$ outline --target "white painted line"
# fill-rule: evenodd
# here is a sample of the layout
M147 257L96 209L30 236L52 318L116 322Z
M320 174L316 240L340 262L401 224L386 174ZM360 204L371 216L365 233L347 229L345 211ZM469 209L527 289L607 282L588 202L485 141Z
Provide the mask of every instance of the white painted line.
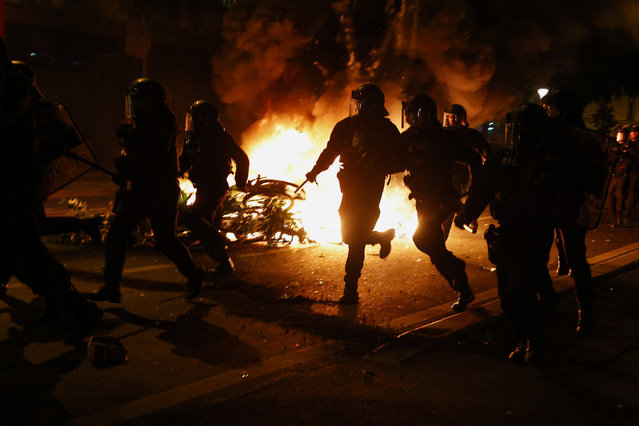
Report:
M128 268L123 269L123 273L132 273L143 272L162 269L163 269L175 266L171 263L159 263L161 264L157 264L145 266L140 267Z

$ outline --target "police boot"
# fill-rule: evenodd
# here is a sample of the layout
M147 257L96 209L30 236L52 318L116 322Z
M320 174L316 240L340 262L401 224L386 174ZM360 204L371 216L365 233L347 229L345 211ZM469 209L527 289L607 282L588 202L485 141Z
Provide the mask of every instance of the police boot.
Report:
M215 273L221 275L228 275L234 272L234 264L230 257L227 257L226 259L219 261L218 265L215 269Z
M471 290L469 286L466 290L460 292L456 301L451 307L452 310L456 312L462 312L466 310L468 304L475 300L475 296L472 290Z
M344 292L342 296L339 300L339 304L357 304L359 299L357 287L357 281L346 281L345 284Z
M388 257L391 251L391 242L395 236L395 229L391 228L379 234L379 238L380 249L379 256L382 260Z
M528 343L524 340L518 342L509 355L508 359L512 362L521 364L522 362L524 364L527 344Z
M87 294L87 298L94 301L107 301L113 303L121 303L121 292L118 284L107 284L106 284L96 292L88 295Z
M540 364L543 360L541 338L532 338L527 341L526 346L524 361L527 364Z
M468 304L472 302L475 298L474 294L468 283L467 275L466 275L464 270L465 266L463 262L461 262L462 266L460 270L456 272L451 284L452 288L460 292L456 301L451 307L452 310L456 312L461 312L465 311Z
M187 279L185 297L186 300L191 300L198 296L201 292L202 288L202 284L208 272L207 270L199 266L190 274Z
M576 331L579 336L586 337L590 336L593 326L593 312L592 305L588 306L584 306L587 304L583 304L578 311L578 319L577 324Z
M564 253L560 251L558 254L557 265L557 270L556 272L558 276L561 276L568 275L570 271L567 260Z

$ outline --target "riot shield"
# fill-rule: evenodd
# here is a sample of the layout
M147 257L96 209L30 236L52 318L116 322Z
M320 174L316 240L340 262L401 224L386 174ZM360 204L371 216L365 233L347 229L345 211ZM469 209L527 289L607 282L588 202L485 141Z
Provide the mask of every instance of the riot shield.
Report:
M46 103L38 113L39 125L38 136L40 147L41 158L43 165L43 185L47 196L61 189L80 178L97 165L95 156L75 122L65 106L59 103L55 104Z

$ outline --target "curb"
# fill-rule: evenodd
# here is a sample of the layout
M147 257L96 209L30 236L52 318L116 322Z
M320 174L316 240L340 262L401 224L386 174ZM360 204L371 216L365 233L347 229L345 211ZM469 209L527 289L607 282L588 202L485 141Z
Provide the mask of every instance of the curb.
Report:
M422 348L403 349L400 341L409 338L417 338L429 341L453 340L461 335L497 322L503 320L503 314L496 288L476 294L475 300L465 312L451 314L450 304L443 304L387 323L384 327L397 330L398 334L395 339L385 343L364 356L364 358L383 363L399 364L424 349ZM639 243L634 243L587 259L592 271L593 285L599 285L608 279L639 267ZM574 284L570 275L553 277L553 286L560 296L570 293L574 291Z

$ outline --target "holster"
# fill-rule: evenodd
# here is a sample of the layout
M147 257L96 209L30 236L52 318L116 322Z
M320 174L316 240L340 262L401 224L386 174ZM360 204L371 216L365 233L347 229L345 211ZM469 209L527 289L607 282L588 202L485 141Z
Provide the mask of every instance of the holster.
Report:
M488 228L484 234L484 238L487 243L488 253L488 257L491 262L498 267L503 260L503 247L500 247L500 228L495 226L494 224L490 224Z

